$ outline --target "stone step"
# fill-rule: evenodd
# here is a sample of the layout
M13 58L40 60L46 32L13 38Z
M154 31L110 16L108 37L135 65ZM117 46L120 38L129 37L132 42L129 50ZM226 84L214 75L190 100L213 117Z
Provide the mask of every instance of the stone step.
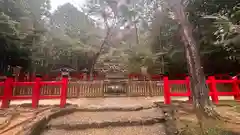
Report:
M161 123L164 122L164 118L162 113L159 109L155 108L151 108L153 109L146 109L138 111L120 111L122 112L116 111L111 111L103 112L105 111L99 112L76 112L66 115L53 119L49 122L47 127L49 128L66 129L76 129L97 128L102 128L110 126L121 126L142 125L149 125L157 123Z
M75 108L73 109L77 112L108 112L106 111L115 112L113 111L118 112L123 112L138 111L150 109L156 108L156 105L142 106L138 105L140 106L129 106L131 105L127 106L123 107L123 106L105 105L92 105L79 107L76 105L69 105L68 109L69 108ZM52 109L52 111L58 110L60 108L54 108L56 109Z
M166 135L165 133L164 126L161 124L153 124L155 125L147 126L138 126L120 127L110 127L93 129L79 130L70 130L56 129L46 130L41 134L44 135Z

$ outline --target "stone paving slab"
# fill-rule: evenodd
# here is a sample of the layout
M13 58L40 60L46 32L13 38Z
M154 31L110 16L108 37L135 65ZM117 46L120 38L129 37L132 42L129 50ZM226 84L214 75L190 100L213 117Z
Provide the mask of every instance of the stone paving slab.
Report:
M156 125L146 126L139 126L121 127L112 127L95 129L77 130L56 130L50 130L46 131L41 135L166 135L165 133L164 126L160 124L154 124Z
M164 97L162 96L158 96L154 97L118 97L100 98L83 98L69 99L68 98L67 103L74 104L78 105L80 107L84 107L89 106L87 107L104 106L112 107L117 106L126 106L130 107L135 106L147 106L152 105L153 102L162 102L164 101ZM41 105L58 105L60 104L60 100L59 99L56 99L52 100L40 100L39 103ZM31 100L14 100L16 101L11 101L11 105L30 104L31 104ZM219 97L219 100L233 100L235 99L231 96L224 96ZM170 99L175 100L185 101L189 99L186 97L173 97ZM1 101L0 103L1 105Z
M120 112L116 111L106 112L76 112L54 119L49 122L49 125L56 125L67 124L71 125L84 123L99 123L107 121L136 121L148 119L157 118L163 118L163 116L162 112L160 112L158 108L151 108L153 109L149 109L138 111L132 111Z

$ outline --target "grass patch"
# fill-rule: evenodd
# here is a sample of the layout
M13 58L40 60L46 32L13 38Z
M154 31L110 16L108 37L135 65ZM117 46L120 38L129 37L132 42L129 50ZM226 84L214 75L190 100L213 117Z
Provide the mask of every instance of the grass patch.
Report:
M239 133L233 133L235 132L225 130L219 127L214 127L216 128L209 128L205 129L205 135L239 135ZM194 128L190 127L188 128L183 130L179 135L201 135L201 132L199 128Z
M219 104L215 105L218 106L227 106L232 107L235 109L233 110L240 113L240 102L239 101L227 100L225 101L219 101Z
M214 120L208 120L210 119L205 120L208 122L204 122L204 127L205 135L240 135L240 126L239 122L240 116L240 103L239 101L229 100L222 100L217 104L215 104L217 110L222 116L227 118L229 120L223 120L223 119L218 121ZM193 108L192 104L186 103L188 102L178 101L173 101L171 105L175 110L177 110L176 116L177 120L176 122L179 133L179 134L176 135L202 135L201 130L198 124L197 125L197 120ZM166 107L169 105L165 105Z
M219 121L214 121L216 122L211 122L207 124L209 125L205 125L204 131L205 133L204 135L240 135L239 133L236 133L232 131L226 130L224 127L224 123ZM202 135L201 133L201 129L200 128L198 124L197 126L197 124L190 121L182 120L178 123L182 126L186 126L179 129L181 130L178 131L180 131L179 135Z
M220 100L218 105L217 103L217 107L219 105L224 105L229 106L227 105L233 106L240 105L240 103L236 101L232 100L221 100Z

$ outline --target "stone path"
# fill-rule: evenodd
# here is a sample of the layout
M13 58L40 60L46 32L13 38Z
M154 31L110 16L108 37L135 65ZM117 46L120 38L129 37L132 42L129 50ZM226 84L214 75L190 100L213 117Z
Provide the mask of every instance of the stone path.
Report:
M133 111L102 111L104 110L94 112L90 111L79 112L75 112L52 120L48 123L48 129L41 135L55 135L59 134L68 135L79 135L77 134L86 135L144 135L148 134L153 135L166 135L165 130L164 122L164 117L161 109L153 107L153 102L159 101L163 101L163 97L153 97L149 98L140 97L136 98L106 98L84 99L75 99L68 101L73 102L81 108L128 108L145 107L145 109ZM232 98L226 97L220 100L229 100ZM187 98L174 98L180 100L187 100ZM151 108L146 108L150 106Z
M52 126L64 123L65 124L72 124L92 123L96 122L99 123L102 121L118 121L122 120L127 121L136 121L144 119L148 119L161 118L163 117L162 113L160 112L155 108L151 109L146 109L139 111L110 111L92 112L77 112L67 115L63 117L57 118L51 121L50 123Z
M48 124L49 129L46 129L41 135L79 135L77 134L86 135L144 135L148 134L155 135L165 135L164 125L162 121L163 117L161 110L157 109L153 107L153 102L161 101L165 98L158 96L160 97L128 97L106 98L90 98L68 99L67 101L68 103L77 105L82 110L66 115L57 118L50 121ZM37 110L28 108L32 111L22 110L20 115L11 122L8 127L24 121L32 116L32 113ZM39 105L59 105L60 101L58 100L41 100ZM4 135L13 135L23 128L19 125L13 129L3 133L4 129L0 130ZM10 105L31 104L31 100L24 100L22 101L12 101ZM233 100L233 97L220 97L220 100ZM186 98L172 98L172 100L179 100L183 101L188 99ZM134 110L136 111L128 110L131 108L142 108L139 110ZM121 111L117 111L116 108L121 108L126 109ZM2 120L3 122L5 117L3 114ZM110 110L103 110L107 108L110 108ZM14 108L17 106L9 108L10 109ZM0 111L5 112L5 111L0 109Z
M65 135L79 135L77 134L86 135L144 135L148 134L155 135L165 135L164 118L163 114L161 109L152 107L152 108L137 110L133 111L128 110L130 106L126 107L114 106L113 108L104 106L109 110L104 110L98 107L99 111L95 109L95 112L89 111L79 111L66 115L53 119L49 122L46 130L41 135L56 135L60 134ZM121 111L115 111L116 108L121 108Z
M98 129L87 129L83 131L71 130L72 131L60 130L49 130L44 132L43 135L165 135L164 131L164 127L162 125L156 124L155 125L149 126L140 126L122 127L110 127Z
M162 102L164 101L164 97L163 96L160 96L156 97L120 97L102 98L87 98L69 99L68 98L67 103L78 105L79 107L94 106L114 106L118 105L123 106L140 106L152 104L152 102ZM58 105L60 104L60 100L56 99L52 100L40 100L39 103L41 105ZM30 104L31 104L31 100L14 100L16 101L11 101L11 105ZM185 101L189 99L186 97L172 97L172 100L176 100ZM235 99L231 96L226 96L222 97L219 97L219 100L233 100Z

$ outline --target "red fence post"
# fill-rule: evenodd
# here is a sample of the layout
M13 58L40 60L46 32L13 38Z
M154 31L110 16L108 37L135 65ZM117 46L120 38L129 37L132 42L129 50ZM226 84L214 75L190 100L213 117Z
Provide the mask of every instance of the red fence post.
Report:
M209 81L210 89L210 90L212 93L211 97L213 102L217 104L218 104L219 101L218 96L216 85L216 81L214 76L209 76L208 78L210 82Z
M41 76L40 75L36 75L35 82L32 93L32 108L37 108L39 103L40 96L40 92L41 84L40 86Z
M61 108L65 107L66 103L67 95L68 79L68 76L63 76L62 79L62 85L61 92L60 103L60 107L63 107Z
M233 79L233 86L232 87L234 94L235 92L234 99L239 101L240 99L240 92L238 83L238 79L239 78L235 77Z
M3 95L1 108L8 108L10 104L10 99L11 101L10 97L11 98L13 91L12 93L13 88L13 84L14 76L10 75L10 77L9 75L5 81L5 83Z
M164 79L164 103L166 104L170 104L171 103L170 90L168 77L164 77L163 81Z
M192 98L190 86L190 80L189 76L187 77L186 78L186 83L187 93L191 95L187 98L190 98L188 100L191 104L192 100Z

